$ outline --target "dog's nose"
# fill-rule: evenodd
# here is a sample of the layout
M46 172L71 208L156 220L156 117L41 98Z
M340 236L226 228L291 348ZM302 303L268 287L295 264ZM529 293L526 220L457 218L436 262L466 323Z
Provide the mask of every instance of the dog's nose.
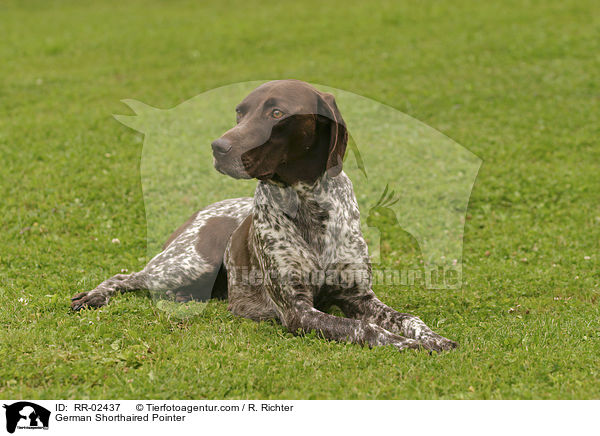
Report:
M230 151L232 147L232 146L231 142L226 139L222 138L220 138L214 141L213 141L211 145L214 152L218 154L222 154L223 155Z

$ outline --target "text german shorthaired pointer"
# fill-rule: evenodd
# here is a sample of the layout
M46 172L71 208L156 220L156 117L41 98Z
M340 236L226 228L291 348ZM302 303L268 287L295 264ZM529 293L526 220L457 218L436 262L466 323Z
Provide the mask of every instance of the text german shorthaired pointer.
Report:
M398 349L417 348L440 351L455 348L458 344L435 333L416 316L397 312L380 301L371 289L371 268L367 247L361 233L358 207L351 182L341 168L348 137L345 125L332 95L320 92L302 81L284 80L262 84L237 106L237 125L212 143L215 167L220 172L235 178L259 179L254 198L229 199L209 206L195 214L173 234L165 244L163 251L151 260L142 271L131 274L119 274L105 281L91 291L76 294L71 301L74 310L105 305L114 293L143 289L165 292L177 301L184 302L193 299L228 298L230 311L236 315L256 320L277 319L292 333L315 331L324 338L373 346L392 345ZM325 313L334 304L347 316L343 318Z

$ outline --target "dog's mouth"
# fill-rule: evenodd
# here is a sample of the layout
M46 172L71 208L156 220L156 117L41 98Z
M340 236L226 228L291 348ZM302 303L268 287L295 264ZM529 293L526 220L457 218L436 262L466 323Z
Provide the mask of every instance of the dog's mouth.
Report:
M213 165L214 167L219 173L227 175L223 170L216 159L215 157L213 160Z
M249 177L261 180L268 180L272 178L275 174L274 164L273 166L270 162L265 162L264 158L257 160L254 159L247 154L242 154L241 159L241 163L245 172L251 176Z
M213 165L218 172L236 179L250 179L252 178L245 170L241 164L241 162L238 162L234 159L229 159L225 161L214 156Z

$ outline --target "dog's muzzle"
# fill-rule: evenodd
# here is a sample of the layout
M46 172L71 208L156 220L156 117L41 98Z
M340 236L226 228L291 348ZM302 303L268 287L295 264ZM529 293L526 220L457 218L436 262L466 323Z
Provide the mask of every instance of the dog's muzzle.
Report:
M245 170L240 157L237 152L232 152L233 144L230 140L224 138L220 138L212 142L211 146L213 151L214 163L215 169L221 173L237 179L247 179L251 178Z

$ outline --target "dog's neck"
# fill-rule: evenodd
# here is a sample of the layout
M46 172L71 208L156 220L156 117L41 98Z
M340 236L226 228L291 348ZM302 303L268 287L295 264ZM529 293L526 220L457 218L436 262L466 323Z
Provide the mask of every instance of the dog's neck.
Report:
M293 219L299 218L302 211L311 211L321 216L331 208L331 192L333 185L333 178L325 172L313 183L302 182L300 181L293 184L287 184L276 180L260 181L257 187L255 195L255 204L263 204L267 205L272 209L272 213L282 213Z

